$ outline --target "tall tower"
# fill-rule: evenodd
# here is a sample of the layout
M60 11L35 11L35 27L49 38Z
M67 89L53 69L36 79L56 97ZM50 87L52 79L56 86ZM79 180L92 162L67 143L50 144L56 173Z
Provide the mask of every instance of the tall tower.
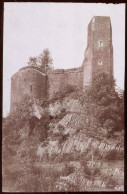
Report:
M88 26L88 34L87 47L85 53L85 57L83 63L83 86L88 86L94 79L96 77L103 72L108 73L113 76L113 56L112 37L112 31L110 17L100 16L97 16L93 17Z

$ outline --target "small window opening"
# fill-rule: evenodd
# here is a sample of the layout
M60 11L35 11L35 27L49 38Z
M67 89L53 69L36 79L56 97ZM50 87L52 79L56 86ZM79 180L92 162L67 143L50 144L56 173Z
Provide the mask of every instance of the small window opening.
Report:
M101 41L99 41L98 46L101 47L103 46L103 42Z
M32 92L32 85L30 85L30 92Z
M103 65L102 60L99 60L98 63L98 65Z

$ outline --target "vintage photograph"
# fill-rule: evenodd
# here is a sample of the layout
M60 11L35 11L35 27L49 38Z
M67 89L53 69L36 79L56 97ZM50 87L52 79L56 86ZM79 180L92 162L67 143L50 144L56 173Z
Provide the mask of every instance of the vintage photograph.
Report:
M25 3L11 2L5 2L4 7L3 34L3 104L2 127L2 192L67 192L108 191L124 191L124 101L125 67L125 4L87 3L45 3L29 2Z

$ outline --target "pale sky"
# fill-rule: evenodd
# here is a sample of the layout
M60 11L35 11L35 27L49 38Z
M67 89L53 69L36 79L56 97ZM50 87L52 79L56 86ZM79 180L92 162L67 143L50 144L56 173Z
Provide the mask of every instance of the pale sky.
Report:
M12 75L16 72L22 67L26 65L30 56L38 56L46 48L50 49L53 60L53 64L55 68L71 68L81 66L84 58L84 53L87 46L87 28L89 23L93 16L110 16L112 27L113 50L114 52L114 76L116 80L118 87L124 89L124 80L125 58L125 4L112 4L70 3L14 3L4 3L4 35L3 58L3 115L6 116L10 109L10 93L11 79Z

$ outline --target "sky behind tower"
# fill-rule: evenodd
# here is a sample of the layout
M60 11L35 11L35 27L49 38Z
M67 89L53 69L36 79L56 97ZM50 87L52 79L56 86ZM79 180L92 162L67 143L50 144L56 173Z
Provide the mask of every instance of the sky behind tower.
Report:
M11 79L12 75L16 72L22 67L26 65L30 56L38 56L45 48L49 48L51 52L53 60L53 64L55 68L71 68L81 66L84 58L84 53L87 46L87 28L89 23L93 16L110 16L112 27L112 32L114 67L114 75L117 84L120 88L124 89L124 80L125 58L125 4L103 4L74 3L14 3L4 3L4 36L3 59L3 115L6 116L10 109L10 97Z

